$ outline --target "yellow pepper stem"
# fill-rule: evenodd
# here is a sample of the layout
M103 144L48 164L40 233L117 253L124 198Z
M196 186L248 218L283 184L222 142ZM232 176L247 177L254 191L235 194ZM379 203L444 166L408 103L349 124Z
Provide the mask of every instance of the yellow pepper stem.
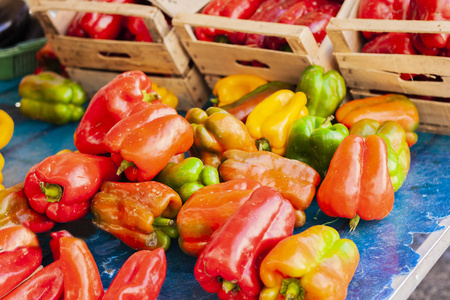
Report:
M355 229L357 226L360 220L360 219L359 215L357 215L351 219L350 220L350 231L356 230Z
M128 162L130 161L123 160L120 165L118 169L116 174L119 175L123 172L130 167L132 167L136 165L132 162Z
M230 282L232 281L223 280L222 283L222 288L227 294L233 291L239 291L240 289L238 284L236 283Z
M63 188L59 185L57 184L53 184L42 182L39 183L41 191L45 194L45 195L47 199L47 202L54 203L54 202L58 202L61 200L63 192Z
M284 278L282 282L282 287L281 285L280 293L284 296L286 300L303 300L305 297L305 291L301 284L299 279L295 278Z

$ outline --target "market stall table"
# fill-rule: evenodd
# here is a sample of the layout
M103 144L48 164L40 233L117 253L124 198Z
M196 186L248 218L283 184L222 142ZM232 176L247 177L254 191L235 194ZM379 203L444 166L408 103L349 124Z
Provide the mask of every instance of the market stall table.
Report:
M305 226L294 231L298 233L313 225L326 223L337 229L341 237L352 239L359 248L361 259L353 279L349 286L347 299L406 299L450 244L450 206L448 202L450 194L450 136L418 132L419 142L411 148L411 168L405 183L396 193L394 207L389 216L380 221L361 221L355 231L349 232L348 220L331 218L320 212L316 201L306 210L307 222ZM3 186L8 187L23 182L28 169L45 158L63 149L76 150L72 139L77 123L60 126L30 120L23 116L15 105L20 99L16 89L19 79L0 82L0 108L10 114L15 123L14 134L10 142L1 152L5 159ZM93 254L100 272L104 287L108 287L119 269L125 261L134 251L113 236L94 227L89 215L81 220L70 223L56 225L52 231L66 229L75 236L83 238ZM181 251L176 240L172 240L172 244L166 254L168 263L167 276L161 290L159 299L217 299L216 295L209 294L202 289L195 279L193 272L196 259L185 254ZM48 244L50 237L49 233L39 234L44 254L44 265L49 264L52 259ZM413 233L431 233L419 247L416 252L408 246L413 242Z

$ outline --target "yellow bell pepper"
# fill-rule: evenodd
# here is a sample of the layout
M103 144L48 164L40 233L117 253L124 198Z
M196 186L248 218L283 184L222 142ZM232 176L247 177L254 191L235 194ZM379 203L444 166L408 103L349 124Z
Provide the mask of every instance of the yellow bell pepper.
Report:
M219 80L214 86L213 91L213 95L217 98L210 100L214 103L219 107L235 102L243 96L253 91L258 87L267 83L268 81L256 75L248 74L233 74L235 75L230 75Z
M1 172L4 165L4 161L5 162L3 157L0 152L0 190L3 190L4 188L3 184L2 186L3 178L3 174Z
M265 137L270 143L272 152L280 155L284 155L288 135L294 121L304 116L308 115L308 110L305 105L307 101L306 95L302 92L295 93L290 90L281 90L272 94L257 105L247 118L246 125L252 137L258 141Z
M165 88L153 82L152 83L152 89L159 94L161 102L170 106L176 109L176 108L178 104L178 99L176 95L172 92Z
M6 111L0 110L0 149L1 149L7 145L11 138L13 134L14 128L14 123L12 118L5 112Z

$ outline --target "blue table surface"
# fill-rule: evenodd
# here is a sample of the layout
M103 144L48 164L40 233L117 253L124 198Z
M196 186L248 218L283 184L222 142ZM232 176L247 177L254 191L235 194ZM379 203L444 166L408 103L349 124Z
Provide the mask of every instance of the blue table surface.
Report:
M379 221L361 221L355 231L349 232L348 220L330 218L319 211L316 201L306 210L307 222L302 228L296 229L294 233L298 233L313 225L327 223L339 231L342 238L349 238L355 242L360 252L360 263L349 286L347 299L386 299L394 292L390 285L395 276L408 273L417 266L420 256L409 247L413 240L413 233L429 233L444 229L438 224L439 220L450 215L449 197L450 193L450 136L418 132L419 142L411 148L411 168L405 183L396 193L394 207L389 216ZM17 80L0 83L0 107L11 115L15 123L14 135L9 144L1 152L5 159L5 165L3 171L5 188L23 182L29 168L47 157L63 149L75 150L73 138L77 123L60 126L54 126L43 122L28 120L13 104L20 100L17 92ZM75 222L55 225L53 231L64 229L85 240L96 260L105 290L109 286L120 267L134 251L113 236L94 227L89 216ZM167 274L158 299L218 299L215 295L206 293L195 279L193 272L196 259L183 253L175 240L166 254L168 267ZM48 245L49 233L40 234L41 244L45 255L44 266L52 261Z

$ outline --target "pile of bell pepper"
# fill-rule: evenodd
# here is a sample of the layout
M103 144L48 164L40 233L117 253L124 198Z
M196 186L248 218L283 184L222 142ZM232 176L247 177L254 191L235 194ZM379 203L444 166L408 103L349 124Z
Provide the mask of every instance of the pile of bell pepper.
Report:
M316 197L321 211L330 216L348 218L351 230L355 230L360 218L367 221L385 218L393 208L395 193L406 180L410 161L409 147L417 141L418 114L414 104L402 95L387 95L342 103L346 93L345 83L338 71L326 71L314 64L303 71L296 86L278 81L270 82L253 75L240 74L217 82L215 105L206 109L191 108L183 118L173 107L161 102L152 82L140 71L124 72L102 87L91 100L74 133L75 152L63 151L47 157L30 168L23 183L0 192L0 204L5 210L0 217L0 227L26 230L31 242L17 240L4 248L18 256L17 251L34 251L24 274L8 285L8 292L40 265L40 249L33 234L51 230L55 223L71 222L85 217L91 212L93 225L111 234L136 251L123 266L105 293L94 259L85 242L66 231L52 231L50 245L55 260L6 297L16 297L25 293L47 293L51 299L112 299L128 296L156 299L166 274L165 252L175 238L183 252L197 258L193 274L205 291L218 294L221 299L302 299L314 297L318 299L344 299L350 282L359 262L359 253L354 241L340 238L336 230L326 225L314 226L294 236L294 229L305 225L305 211ZM0 244L4 240L0 231Z
M243 19L264 22L279 23L306 26L310 29L317 43L321 44L326 35L325 29L331 18L336 16L340 9L342 1L314 0L241 0L237 1L229 0L212 0L199 12L203 14L226 17L236 19ZM287 42L284 38L239 32L232 32L206 27L196 27L195 32L197 39L203 41L220 42L285 51L291 51Z

